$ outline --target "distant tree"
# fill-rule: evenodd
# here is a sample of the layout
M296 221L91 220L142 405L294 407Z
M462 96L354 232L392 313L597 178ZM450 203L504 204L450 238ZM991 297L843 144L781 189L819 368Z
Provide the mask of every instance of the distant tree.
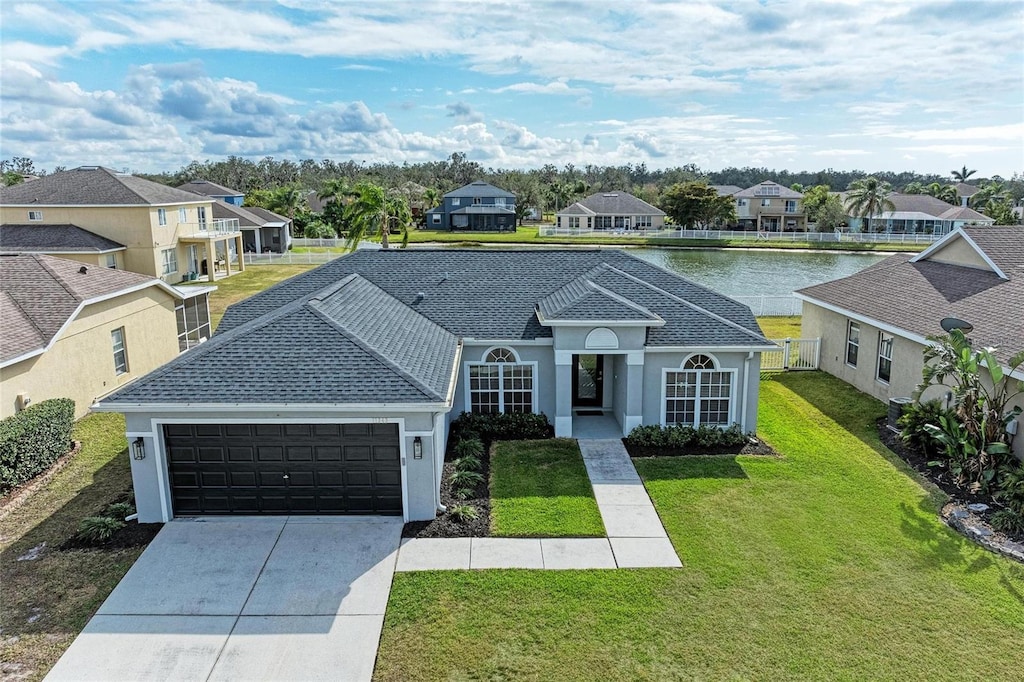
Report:
M871 219L887 210L894 210L895 206L889 197L891 191L891 185L874 177L869 177L852 182L849 186L846 203L846 208L850 214L865 220L865 232L871 231Z
M829 185L816 185L803 191L804 196L802 201L804 210L807 215L808 222L818 223L818 213L826 203L831 195Z
M838 195L833 194L829 194L824 204L819 208L817 213L816 228L819 232L833 231L841 226L846 222L847 214Z
M1014 211L1010 202L1006 199L990 200L984 208L983 213L994 220L996 225L1015 225L1020 224L1020 219Z
M380 235L382 248L389 249L389 237L395 229L402 233L402 247L406 247L408 243L408 230L412 222L412 216L407 202L404 197L392 195L381 186L367 182L361 182L354 187L355 199L345 208L345 217L349 228L347 242L350 249L354 249L363 238Z
M804 185L798 182L795 182L790 185L790 189L797 192L803 192L804 190Z
M441 202L442 194L436 189L432 187L425 189L422 195L422 199L425 209L429 210L438 206Z
M924 187L924 193L944 201L953 205L957 205L961 202L956 188L952 185L933 182Z
M337 202L344 205L353 195L353 189L349 179L342 177L332 178L324 182L320 190L317 194L318 198L326 202Z
M906 185L903 190L903 194L911 194L918 195L926 193L924 185L920 182L915 181Z
M260 207L269 210L273 210L274 202L274 192L267 189L254 189L246 192L243 204L243 206Z
M2 185L7 187L19 184L23 182L24 178L22 174L14 171L4 171L2 174Z
M991 203L1010 202L1010 196L1009 191L1004 182L994 181L990 181L983 186L979 191L969 198L969 205L976 210L983 212L986 207Z
M977 172L976 170L969 170L965 164L960 170L955 170L951 171L954 181L959 182L966 182L968 178L969 178Z
M673 221L684 229L706 229L735 220L735 201L729 196L721 196L704 182L687 182L673 185L662 194L660 206Z
M13 172L23 175L39 175L40 173L36 170L33 160L28 157L19 157L15 156L8 160L0 160L0 173Z

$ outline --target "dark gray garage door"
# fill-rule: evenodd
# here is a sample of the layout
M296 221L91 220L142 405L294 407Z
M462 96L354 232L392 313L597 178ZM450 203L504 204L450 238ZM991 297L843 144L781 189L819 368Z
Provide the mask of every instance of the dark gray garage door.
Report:
M402 514L402 497L399 440L397 424L185 424L164 426L174 513L178 515L211 514Z

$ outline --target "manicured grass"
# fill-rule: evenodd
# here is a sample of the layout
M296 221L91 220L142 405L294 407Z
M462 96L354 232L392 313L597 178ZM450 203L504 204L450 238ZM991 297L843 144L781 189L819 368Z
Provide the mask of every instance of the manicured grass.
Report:
M789 316L785 317L762 317L756 318L759 324L766 337L770 339L801 338L801 316Z
M873 424L885 406L822 373L793 373L762 383L761 434L783 455L783 459L750 457L682 458L639 461L638 467L684 565L682 569L595 571L512 571L405 573L395 575L375 676L379 680L432 679L788 679L1019 680L1024 633L1024 567L990 553L943 526L935 516L939 495L924 490L880 443Z
M209 299L211 322L215 330L228 306L247 298L279 282L318 266L317 265L297 264L288 265L249 265L244 272L216 281L217 290L210 295Z
M524 537L605 536L605 532L587 472L576 441L571 439L504 442L497 443L491 458L490 488L492 501L491 516L492 534L499 536Z
M0 623L4 645L0 650L4 673L11 674L11 679L39 680L45 675L141 553L145 547L111 550L100 549L61 551L56 549L76 532L81 519L99 513L109 503L132 488L123 416L114 414L92 414L77 422L74 438L83 442L83 450L42 489L36 491L22 505L0 521L0 584L2 608ZM42 543L46 545L41 557L34 561L17 561L18 557Z

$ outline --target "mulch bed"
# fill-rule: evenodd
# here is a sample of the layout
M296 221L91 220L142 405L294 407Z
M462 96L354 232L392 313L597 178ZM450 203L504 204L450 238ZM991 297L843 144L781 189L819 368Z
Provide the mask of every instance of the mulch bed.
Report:
M452 449L455 439L449 439L448 450L442 472L441 493L441 502L450 511L438 514L433 521L417 521L406 523L403 529L403 537L442 538L471 537L486 537L490 535L490 496L489 487L490 453L491 448L487 448L481 460L481 474L485 480L475 488L473 496L467 499L455 499L452 495L451 475L454 471L454 464L450 461L453 457ZM476 508L479 513L479 519L459 521L451 515L450 510L457 505L470 505Z
M991 515L1004 507L987 493L974 493L969 490L957 486L947 468L928 466L928 462L934 460L921 451L904 443L898 434L888 428L886 418L880 418L877 423L879 437L884 444L924 478L936 486L950 498L953 503L965 506L971 504L986 504L989 510L972 513L987 523ZM1024 536L1016 537L998 531L997 534L1018 542L1024 542Z
M754 443L749 441L739 448L735 446L720 446L711 448L691 447L685 449L631 446L624 437L622 441L628 453L631 458L648 457L727 456L747 455L781 457L778 453L766 443L758 438Z
M151 523L141 524L134 520L125 523L124 527L114 533L108 541L99 543L80 539L77 535L73 535L59 546L58 550L115 550L148 545L162 528L164 524L160 523ZM116 503L125 502L134 503L134 495L129 492L121 495L112 502ZM103 509L97 511L95 515L102 515Z

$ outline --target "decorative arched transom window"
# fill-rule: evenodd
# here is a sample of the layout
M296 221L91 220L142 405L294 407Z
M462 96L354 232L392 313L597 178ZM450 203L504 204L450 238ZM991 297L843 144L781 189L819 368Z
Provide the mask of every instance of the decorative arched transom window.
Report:
M469 412L478 413L534 412L534 379L536 363L523 363L512 349L504 347L497 347L484 352L481 362L469 364L467 378L467 399Z
M685 359L679 370L665 370L665 420L665 424L682 424L696 427L703 424L726 426L731 423L733 386L735 370L721 370L714 357L706 354L695 354Z

